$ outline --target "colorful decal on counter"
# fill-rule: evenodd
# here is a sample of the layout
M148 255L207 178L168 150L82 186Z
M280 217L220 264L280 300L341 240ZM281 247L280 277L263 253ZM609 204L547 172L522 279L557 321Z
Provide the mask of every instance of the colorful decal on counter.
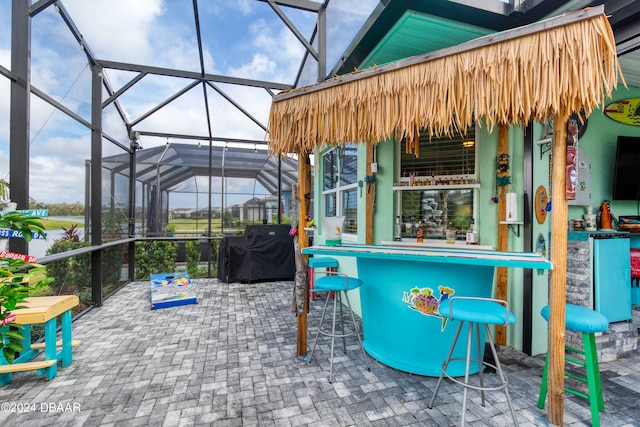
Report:
M640 98L630 98L614 102L606 106L604 112L609 118L617 122L633 126L640 126Z
M439 299L434 296L433 288L425 287L421 288L417 287L413 287L409 292L404 292L402 301L409 304L409 308L417 311L424 315L437 317L441 319L442 323L441 327L441 331L444 331L448 318L442 316L439 311L439 308L441 304L449 299L449 297L455 293L454 289L442 285L438 287L439 293Z

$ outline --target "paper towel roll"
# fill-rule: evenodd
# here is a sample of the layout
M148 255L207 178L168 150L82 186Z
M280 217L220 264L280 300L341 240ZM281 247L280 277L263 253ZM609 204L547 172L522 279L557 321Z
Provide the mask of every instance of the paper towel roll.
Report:
M506 221L510 222L514 222L518 220L518 212L517 193L513 192L506 193Z

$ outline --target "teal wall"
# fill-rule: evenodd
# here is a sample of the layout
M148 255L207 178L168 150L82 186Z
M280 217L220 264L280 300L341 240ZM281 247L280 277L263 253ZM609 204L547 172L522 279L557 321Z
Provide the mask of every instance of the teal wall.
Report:
M590 178L591 204L596 210L603 200L611 200L617 135L640 136L640 127L621 124L608 119L599 108L591 114L585 133L578 144L591 161ZM481 185L478 195L478 224L480 244L496 247L498 221L497 205L490 199L496 194L495 177L495 162L497 151L497 126L490 130L485 123L480 123L476 130L479 154L478 174ZM396 208L396 198L392 189L397 161L397 151L393 140L379 142L375 148L375 159L378 164L376 176L376 194L374 218L374 245L392 239ZM533 327L532 354L541 354L547 351L547 324L539 314L542 307L548 303L548 272L533 271ZM524 170L523 157L525 136L523 127L514 126L509 129L509 142L511 186L505 191L513 191L521 195L524 191ZM510 308L518 319L522 319L523 269L509 269L509 296ZM549 192L549 151L540 156L540 147L535 143L533 149L533 189L543 184ZM315 198L314 203L314 218L321 218L321 187L322 167L320 154L315 153L315 170L317 174L313 181ZM542 234L547 243L547 257L552 214L551 210L543 224L539 224L532 214L532 241L536 241L538 234ZM366 185L359 200L358 211L359 229L357 243L365 243L366 199L364 195ZM508 345L521 350L523 341L522 322L518 322L507 329ZM636 202L612 201L611 206L613 215L638 215ZM640 88L622 89L616 90L611 100L607 100L606 104L622 99L640 96ZM339 261L339 270L347 274L358 275L354 258L342 257ZM364 180L366 167L364 146L360 145L358 156L358 180ZM523 251L523 238L509 231L509 251ZM580 218L587 210L581 206L569 206L569 219ZM533 127L533 140L537 141L543 138L543 126L536 123ZM350 294L353 306L359 314L359 293L355 291ZM523 196L518 199L519 220L524 218ZM321 227L315 234L315 243L324 243Z
M596 213L600 204L605 200L612 200L613 177L617 137L621 135L630 136L640 136L640 128L615 122L604 115L603 109L599 108L593 111L588 120L586 131L578 143L585 155L589 157L591 165L589 175L591 199L590 203ZM538 354L547 351L548 333L547 324L539 314L542 307L548 303L548 272L541 273L533 272L533 325L532 354ZM549 151L540 156L540 148L534 144L534 190L540 185L544 185L549 192ZM614 216L629 215L638 215L636 201L611 201L611 209ZM544 224L538 224L533 214L533 236L534 242L540 232L547 242L547 256L549 256L549 244L553 204ZM619 87L613 94L612 98L605 101L605 105L622 99L640 97L640 89ZM582 218L586 211L586 207L569 205L568 219ZM542 126L538 124L534 128L534 141L542 139L543 131ZM511 294L515 301L522 301L517 295ZM521 342L521 338L509 335L517 342ZM517 292L512 286L511 292Z
M596 212L600 204L605 200L611 200L613 184L613 178L617 139L618 135L631 136L640 136L640 127L622 124L614 121L603 114L602 109L598 109L593 112L589 118L586 132L579 141L579 145L591 161L591 172L590 176L591 192L591 204ZM611 201L611 211L615 216L628 215L639 215L636 201ZM616 90L611 100L607 100L606 104L624 99L640 97L640 88L627 88L622 87ZM583 207L569 206L569 219L579 218L586 212Z
M532 330L533 330L531 346L532 354L540 354L546 352L548 347L548 324L539 314L542 308L548 304L549 288L549 271L534 271L532 275ZM550 151L541 156L541 147L534 142L543 139L543 126L536 123L533 127L533 163L533 193L530 198L533 207L534 203L535 191L540 185L544 186L548 194L550 194L549 179L549 161ZM545 221L541 224L538 223L535 212L531 214L532 228L532 237L535 251L535 243L540 233L546 242L546 256L550 257L549 248L552 212L548 212Z

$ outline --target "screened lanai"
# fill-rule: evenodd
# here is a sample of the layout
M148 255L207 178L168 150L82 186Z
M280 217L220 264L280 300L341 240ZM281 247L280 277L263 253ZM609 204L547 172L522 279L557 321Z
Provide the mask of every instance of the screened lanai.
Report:
M383 65L376 54L385 43L392 56L409 56L461 43L453 34L492 33L534 22L549 16L598 4L591 0L488 0L482 3L475 0L359 0L355 8L353 0L252 0L229 2L158 0L141 1L15 0L0 4L0 177L11 186L10 198L21 209L50 207L80 204L84 211L84 247L43 257L40 261L52 267L66 258L80 259L90 265L88 285L75 284L80 292L89 293L87 304L102 305L108 273L121 270L105 261L115 258L124 271L117 284L133 280L134 245L149 235L159 234L174 210L204 211L207 219L228 208L257 199L274 202L277 212L287 214L285 204L293 182L305 184L298 198L304 200L313 172L306 166L307 152L298 157L268 156L268 110L275 95L367 67ZM606 1L605 11L616 35L616 46L627 82L638 87L638 2ZM13 252L29 253L35 245L14 239L9 244ZM107 236L106 221L115 214L124 228ZM125 247L127 253L112 257L110 249Z
M297 179L297 156L269 156L266 131L271 98L276 93L323 79L370 14L381 5L377 0L366 0L354 11L349 1L316 2L304 0L234 2L164 1L128 2L61 0L19 0L0 3L0 111L5 119L0 122L0 165L3 193L20 209L36 208L63 222L73 233L65 238L80 239L81 248L48 250L65 234L60 230L50 232L46 242L11 239L8 246L11 252L34 255L44 264L54 266L78 256L89 257L88 284L75 284L76 288L88 290L86 303L100 305L105 294L104 284L110 272L123 270L121 277L113 277L117 284L135 277L135 243L141 239L165 238L165 224L176 219L193 219L198 233L179 237L214 243L216 230L226 231L228 221L235 224L229 232L238 233L245 224L288 221L292 186ZM107 261L109 247L126 253L112 258L124 264L115 270Z
M216 145L204 146L200 143L194 144L168 142L162 146L139 149L136 154L136 163L131 167L129 155L116 155L103 158L103 167L110 175L110 182L115 182L119 178L127 178L133 174L135 178L135 185L142 197L136 232L146 236L161 235L170 217L170 200L174 197L182 197L182 203L192 207L185 209L176 209L175 215L182 215L197 218L209 218L214 215L223 218L222 231L225 226L224 217L221 213L248 198L250 203L255 203L256 199L263 199L261 206L262 212L247 218L272 223L282 219L282 214L289 211L292 187L297 180L297 160L289 156L271 156L264 148ZM250 193L239 193L237 189L247 181Z

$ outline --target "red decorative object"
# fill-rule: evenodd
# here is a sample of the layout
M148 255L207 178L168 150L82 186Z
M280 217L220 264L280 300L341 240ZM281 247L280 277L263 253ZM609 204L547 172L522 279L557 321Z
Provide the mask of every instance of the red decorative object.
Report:
M640 278L640 248L631 248L630 251L631 278Z

